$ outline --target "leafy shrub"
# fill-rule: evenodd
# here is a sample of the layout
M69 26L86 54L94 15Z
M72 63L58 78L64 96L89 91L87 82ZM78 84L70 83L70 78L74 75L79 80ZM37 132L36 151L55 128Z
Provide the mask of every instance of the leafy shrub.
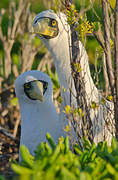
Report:
M12 167L15 172L21 176L19 177L25 177L26 175L26 173L28 177L34 179L46 179L50 178L51 180L56 179L73 179L73 180L78 178L80 173L79 172L79 157L77 156L69 150L69 141L67 136L64 140L63 137L61 137L57 146L49 134L46 135L48 136L46 136L49 143L50 144L42 142L38 147L35 153L35 157L31 156L28 150L25 146L21 146L20 150L22 159L21 163L17 164L12 164Z
M23 179L30 180L28 179L39 180L46 179L57 180L71 180L82 179L88 180L95 179L99 180L100 179L117 179L118 175L118 145L117 141L113 138L111 147L107 146L106 142L100 142L97 146L94 144L92 145L87 139L83 138L83 149L80 149L77 143L74 147L74 151L73 153L71 149L70 151L68 136L64 140L61 136L57 145L55 143L49 134L46 135L48 142L42 142L38 147L35 153L35 157L31 155L28 150L25 146L21 146L20 150L22 159L23 160L19 163L13 163L12 165L12 169L19 175L19 179Z

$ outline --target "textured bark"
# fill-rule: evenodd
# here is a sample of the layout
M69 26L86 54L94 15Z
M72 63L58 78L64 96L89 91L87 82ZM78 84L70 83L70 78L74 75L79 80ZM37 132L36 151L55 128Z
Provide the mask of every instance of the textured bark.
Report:
M102 95L99 94L99 91L95 90L93 93L98 99L94 101L93 102L94 104L95 103L94 115L93 116L93 111L91 106L92 102L93 99L87 99L88 97L86 96L87 92L87 89L85 89L85 83L84 78L81 73L81 69L79 73L74 67L74 64L78 63L80 64L82 56L86 52L85 50L81 56L80 57L79 44L79 39L78 34L76 30L79 22L75 22L75 23L71 25L71 50L72 54L70 59L72 68L72 74L74 81L77 97L78 108L81 108L84 113L85 111L84 117L80 118L79 116L77 121L76 119L76 122L79 127L79 133L77 132L78 133L80 138L83 136L87 137L91 142L95 142L96 144L101 141L106 140L109 145L110 145L112 137L114 134L114 129L113 104L106 101L102 105L101 101ZM114 84L114 77L112 64L111 55L110 33L110 26L108 12L107 5L105 0L103 0L102 3L104 19L104 37L103 39L102 33L96 34L95 35L99 40L100 41L105 53L105 61L107 72L107 83L109 80L110 87L113 95L114 91L114 88L113 90ZM98 107L96 103L97 102L98 102L99 100ZM87 60L88 62L88 58L86 55ZM67 6L67 7L69 11L69 7Z
M78 108L81 108L83 112L86 112L84 116L83 117L79 117L78 115L78 119L74 119L74 116L73 118L74 124L75 122L76 129L77 130L75 130L78 136L80 141L79 142L79 143L82 148L82 137L84 136L88 138L92 143L93 141L92 125L92 121L91 121L89 108L87 104L86 96L85 87L84 81L80 69L80 72L77 71L74 65L76 64L80 64L81 56L80 58L79 41L79 35L77 31L75 29L77 28L78 24L76 21L75 23L71 25L71 44L70 48L71 54L70 52L71 56L70 59L72 71L72 76L74 80L75 87L77 95L77 102ZM71 8L70 6L72 2L71 0L70 0L70 4L68 0L66 0L65 3L68 10ZM71 105L71 102L70 103Z
M105 58L105 54L103 52L103 69L105 82L105 95L108 96L109 94L110 90L109 87L110 89L109 85L109 81L107 71L106 63Z
M115 67L115 94L114 96L115 100L114 98L115 113L115 121L116 135L117 140L118 138L118 0L116 0L115 15L115 28L114 26L115 34L114 32L115 36L115 56L114 60L115 62L114 61Z
M102 4L103 16L104 32L105 46L105 50L104 48L105 52L106 62L107 70L109 81L110 86L112 94L113 96L114 94L114 77L112 64L111 51L110 36L110 24L108 10L108 4L106 0L102 0Z
M72 56L71 60L72 70L72 74L74 81L77 94L77 99L78 107L82 109L82 111L86 112L86 114L82 117L82 121L78 119L78 121L81 121L80 126L79 128L81 133L80 136L84 136L88 138L91 142L93 141L92 124L92 122L90 116L90 110L87 104L85 88L85 85L82 76L81 71L79 72L75 70L74 65L74 64L79 63L80 65L81 56L80 58L79 43L79 36L76 30L76 24L73 24L71 27L71 32L72 32L71 36L72 44Z

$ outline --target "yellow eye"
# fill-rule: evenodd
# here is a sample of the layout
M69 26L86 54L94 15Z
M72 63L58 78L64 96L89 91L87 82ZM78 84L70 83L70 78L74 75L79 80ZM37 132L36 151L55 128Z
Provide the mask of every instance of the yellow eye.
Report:
M25 83L24 86L26 89L30 89L31 87L32 86L28 83Z
M44 86L45 89L47 89L47 82Z
M55 26L56 24L56 20L52 20L51 24L53 25L51 26Z

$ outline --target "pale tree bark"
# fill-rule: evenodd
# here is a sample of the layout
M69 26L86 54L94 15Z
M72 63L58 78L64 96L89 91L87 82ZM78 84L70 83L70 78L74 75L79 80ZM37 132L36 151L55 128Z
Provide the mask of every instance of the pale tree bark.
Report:
M70 25L71 31L71 37L70 54L70 62L72 71L72 75L74 82L75 87L77 95L77 102L78 108L82 109L83 112L86 112L84 116L76 118L73 115L73 122L75 129L76 132L78 136L79 142L80 147L82 147L82 137L84 136L88 138L92 143L93 141L92 123L90 115L90 113L86 98L85 85L82 75L82 74L81 70L80 72L77 71L74 65L76 64L80 64L81 56L80 58L79 40L79 35L77 31L76 32L77 25L78 27L78 23L76 20L76 22ZM71 1L65 0L65 6L69 11L73 2ZM83 11L84 10L81 10L79 16ZM71 102L70 103L71 105Z
M104 32L104 38L105 44L104 48L106 60L107 73L108 73L109 82L112 94L113 96L114 94L114 76L112 64L111 50L110 37L110 24L108 10L108 4L106 0L102 0L102 4L103 16Z
M108 96L110 92L109 79L108 77L106 63L105 54L104 52L102 56L103 64L103 70L105 82L105 95Z
M114 40L115 46L115 55L114 59L115 69L115 74L114 72L115 76L115 92L114 99L114 103L115 113L114 111L115 115L115 121L116 135L117 140L118 138L118 0L116 0L115 15L115 24L114 29L115 33L114 31L115 37L115 42Z
M105 105L101 100L102 96L96 88L92 88L96 91L93 92L95 97L97 97L97 98L88 99L86 98L89 98L85 95L87 94L87 89L85 89L85 83L84 78L82 75L82 71L78 72L74 67L74 64L78 63L80 64L81 62L79 42L79 38L77 30L78 24L78 20L74 23L72 23L71 28L71 44L70 48L72 53L70 58L72 69L72 76L74 80L74 83L77 95L77 102L78 108L81 108L83 112L86 112L82 118L78 118L75 123L79 126L79 131L78 135L80 142L83 136L87 137L92 143L95 137L96 144L97 142L105 140L110 144L112 136L114 135L114 119L112 115L113 115L113 103L109 103L108 101L105 101ZM103 21L104 27L104 37L101 32L99 30L98 34L94 34L95 36L99 41L99 42L103 49L105 54L105 61L104 63L106 67L105 71L106 75L106 80L109 84L113 96L114 92L114 76L112 64L111 46L110 37L110 23L107 4L107 1L103 0L102 1L103 16L104 22ZM66 0L65 1L66 9L71 11L70 1ZM93 103L94 105L94 116L93 113L92 107L91 104ZM77 19L78 15L76 13L76 18L74 19ZM92 103L92 99L94 101L94 99L95 99L96 102L93 102ZM95 103L99 100L98 105ZM106 74L106 70L107 68L107 72ZM88 62L88 57L87 60ZM108 124L111 123L110 125Z

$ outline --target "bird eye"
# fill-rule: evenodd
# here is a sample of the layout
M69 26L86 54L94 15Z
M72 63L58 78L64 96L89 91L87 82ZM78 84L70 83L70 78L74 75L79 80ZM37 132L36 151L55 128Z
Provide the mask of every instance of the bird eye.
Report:
M55 21L57 20L52 20L51 23L52 26L55 26L57 22Z
M47 89L47 83L45 83L44 86L45 89Z
M36 24L38 20L36 19L34 23L35 24Z
M48 83L47 82L43 82L43 93L44 95L47 89L48 85Z
M30 89L31 88L31 84L29 83L25 83L24 86L25 89Z

